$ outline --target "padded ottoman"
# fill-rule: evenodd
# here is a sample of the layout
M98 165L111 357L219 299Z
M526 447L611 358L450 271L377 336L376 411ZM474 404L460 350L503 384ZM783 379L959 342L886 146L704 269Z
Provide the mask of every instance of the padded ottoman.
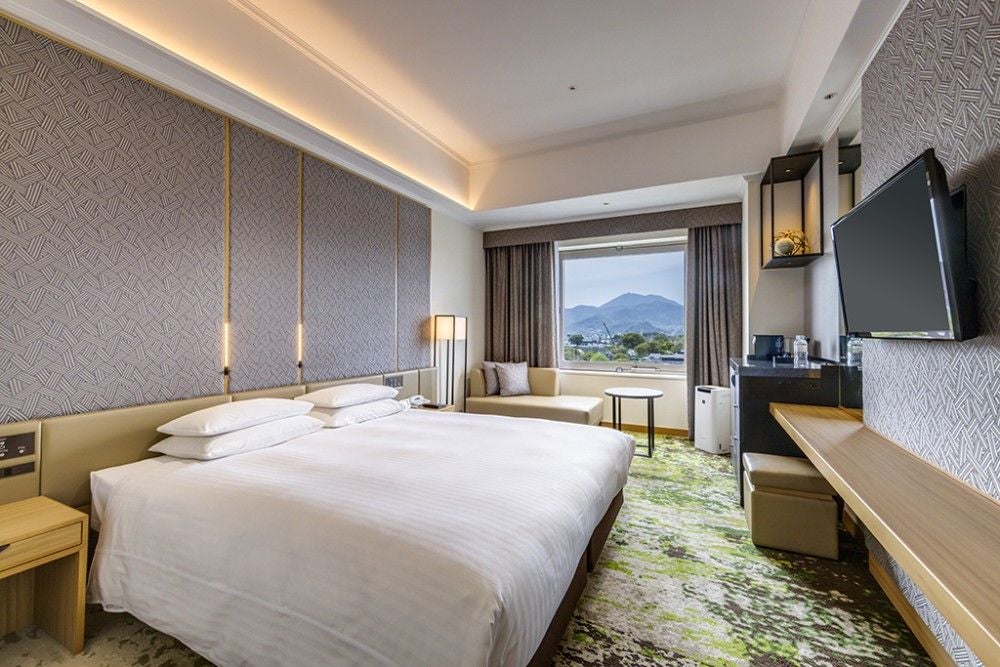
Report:
M755 545L834 559L838 559L838 506L834 498L836 491L807 459L756 453L744 453L743 458L744 507L752 541Z

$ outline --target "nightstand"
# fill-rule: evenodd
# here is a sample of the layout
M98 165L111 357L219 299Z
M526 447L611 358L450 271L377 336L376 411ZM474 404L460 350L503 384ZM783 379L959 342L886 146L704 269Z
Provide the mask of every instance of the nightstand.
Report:
M46 497L34 497L29 499L0 506L0 601L0 636L34 624L44 630L74 654L81 652L84 644L84 615L88 516Z
M455 412L457 407L453 404L448 404L441 407L435 408L430 407L425 405L418 406L418 409L430 411L435 412Z

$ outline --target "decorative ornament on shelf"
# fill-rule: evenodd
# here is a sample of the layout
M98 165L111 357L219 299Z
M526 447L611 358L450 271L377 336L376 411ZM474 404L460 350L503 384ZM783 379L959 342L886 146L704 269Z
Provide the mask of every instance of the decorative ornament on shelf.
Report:
M774 237L773 246L774 256L789 256L806 254L810 252L809 244L805 235L802 231L793 229L788 229L781 232Z

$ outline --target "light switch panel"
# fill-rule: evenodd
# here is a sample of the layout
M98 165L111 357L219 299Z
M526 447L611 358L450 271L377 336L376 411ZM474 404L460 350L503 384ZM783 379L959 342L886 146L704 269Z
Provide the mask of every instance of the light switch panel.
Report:
M0 436L0 461L31 455L35 452L35 433L24 433L5 436Z

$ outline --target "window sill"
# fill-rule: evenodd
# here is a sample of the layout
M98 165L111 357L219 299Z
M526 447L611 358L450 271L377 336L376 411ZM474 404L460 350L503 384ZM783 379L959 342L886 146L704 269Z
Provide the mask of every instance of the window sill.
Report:
M675 381L679 380L686 381L686 372L682 371L672 372L673 371L650 372L619 372L612 370L602 370L574 369L558 368L559 374L588 376L609 377L634 378Z

